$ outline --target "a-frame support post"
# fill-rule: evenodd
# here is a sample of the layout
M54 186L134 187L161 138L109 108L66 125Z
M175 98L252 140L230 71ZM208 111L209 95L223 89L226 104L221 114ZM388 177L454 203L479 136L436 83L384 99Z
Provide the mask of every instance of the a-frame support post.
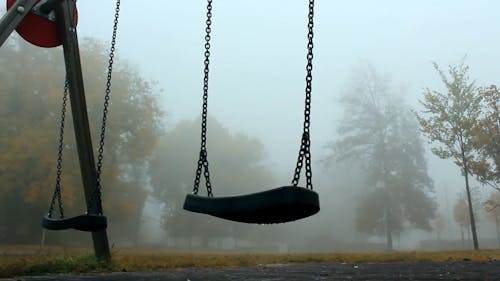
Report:
M6 40L32 8L38 0L17 0L7 12L0 20L0 48Z
M93 149L89 125L87 109L78 43L76 28L72 28L72 22L74 13L74 2L71 0L60 0L55 6L55 10L59 25L61 38L62 38L67 77L69 84L69 92L73 119L75 135L86 202L89 203L95 195L94 193L97 181L97 175ZM110 253L106 229L96 232L92 232L92 236L95 254L98 260L110 260ZM97 204L90 204L90 208L89 213L98 213Z

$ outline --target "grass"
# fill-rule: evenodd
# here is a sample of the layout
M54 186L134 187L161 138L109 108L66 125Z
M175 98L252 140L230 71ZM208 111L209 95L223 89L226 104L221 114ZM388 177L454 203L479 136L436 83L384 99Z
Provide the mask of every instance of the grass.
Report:
M48 249L30 254L24 252L2 251L4 256L0 255L0 278L28 275L39 275L59 273L79 273L125 271L147 271L174 268L197 267L204 267L217 268L231 266L244 266L264 264L300 263L313 262L339 262L352 263L381 262L409 262L474 260L483 261L500 260L500 250L460 251L432 252L402 252L380 253L312 253L278 254L234 253L197 253L181 252L121 251L113 253L111 262L100 262L96 260L90 250L82 249Z

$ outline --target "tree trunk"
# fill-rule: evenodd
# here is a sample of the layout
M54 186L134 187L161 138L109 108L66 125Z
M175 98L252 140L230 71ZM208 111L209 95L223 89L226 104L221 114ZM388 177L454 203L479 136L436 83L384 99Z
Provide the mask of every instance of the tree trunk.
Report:
M461 225L460 227L461 233L462 249L466 248L465 247L465 241L464 230L464 226Z
M146 200L148 196L148 193L142 189L139 189L135 195L135 201L136 209L134 221L133 245L137 248L139 243L139 239L140 231L142 223L144 208L146 204ZM141 186L144 181L144 163L136 164L132 165L133 169L134 178L137 179L133 182L138 186Z
M139 236L142 223L143 212L145 204L145 198L142 196L136 196L142 198L137 198L136 205L137 203L137 208L135 217L134 228L133 244L135 248L137 248L139 243Z
M498 216L495 216L496 230L497 236L498 246L500 249L500 224Z
M466 186L466 190L468 202L469 212L470 222L472 234L474 248L475 250L479 250L476 228L473 210L472 201L471 197L470 190L468 175L467 161L466 161L465 157L463 158L464 168L465 182Z
M388 185L389 180L388 179L388 172L385 157L385 147L383 151L384 156L383 161L383 173L384 185L386 196L386 240L387 238L386 251L389 251L387 252L393 251L393 246L392 227L392 223L391 196Z
M466 226L467 239L466 239L468 247L469 246L470 246L472 241L471 240L471 229L470 225L468 226ZM473 247L473 244L472 245Z
M135 220L134 227L133 244L135 248L137 248L139 243L139 236L141 225L142 211L137 211Z
M0 245L7 244L8 244L7 239L8 238L7 233L8 226L7 223L7 217L8 211L6 202L8 201L0 200Z
M388 252L393 251L393 244L392 231L392 227L391 210L389 205L388 203L386 210L386 238L387 240L386 249Z
M386 251L393 251L392 225L392 221L391 198L390 192L388 184L389 180L388 179L388 170L386 161L385 144L385 138L382 134L381 138L382 148L382 167L384 190L386 198L386 203L385 201L386 207Z

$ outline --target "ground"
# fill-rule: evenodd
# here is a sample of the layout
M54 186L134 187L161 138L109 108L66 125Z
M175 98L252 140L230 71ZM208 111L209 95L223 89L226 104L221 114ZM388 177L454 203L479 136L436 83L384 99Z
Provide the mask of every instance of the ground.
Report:
M193 268L173 269L160 271L142 272L88 273L90 274L70 275L66 274L58 275L19 277L10 279L0 279L6 281L54 281L58 280L73 281L116 281L120 280L129 281L202 281L233 281L237 280L254 281L278 281L282 280L293 281L324 280L500 280L500 261L466 261L434 262L423 262L409 263L405 262L383 263L311 263L267 265L240 267L210 268Z

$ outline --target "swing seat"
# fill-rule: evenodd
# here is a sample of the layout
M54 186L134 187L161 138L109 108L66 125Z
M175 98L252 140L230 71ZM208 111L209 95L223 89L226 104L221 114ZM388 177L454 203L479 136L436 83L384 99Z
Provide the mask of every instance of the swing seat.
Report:
M49 230L60 230L73 229L81 231L85 231L94 232L106 229L107 225L107 219L104 215L90 214L85 214L77 216L59 219L52 218L47 215L44 216L42 222L42 227Z
M315 214L320 210L318 194L312 190L301 187L291 186L284 186L269 190L246 195L222 197L209 197L190 194L186 196L183 208L188 211L206 214L228 220L246 223L266 224L283 223L298 220Z

